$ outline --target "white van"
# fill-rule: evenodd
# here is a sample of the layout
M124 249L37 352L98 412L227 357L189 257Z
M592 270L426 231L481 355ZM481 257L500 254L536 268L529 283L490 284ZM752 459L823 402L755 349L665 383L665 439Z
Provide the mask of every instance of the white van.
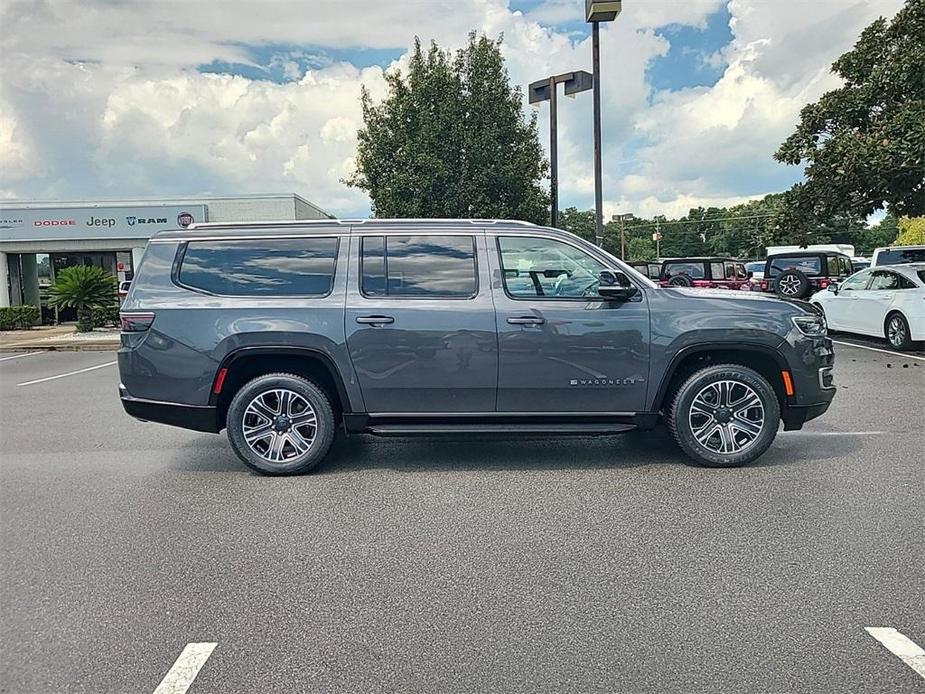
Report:
M925 245L914 245L912 246L897 246L883 247L875 249L872 259L871 266L876 266L895 265L913 263L925 263Z

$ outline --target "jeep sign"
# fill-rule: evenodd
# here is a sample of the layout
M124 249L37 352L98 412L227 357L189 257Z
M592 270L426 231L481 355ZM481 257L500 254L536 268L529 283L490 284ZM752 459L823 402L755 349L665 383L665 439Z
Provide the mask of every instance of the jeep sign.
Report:
M166 205L142 207L73 207L4 209L3 219L15 220L15 224L0 224L0 241L36 241L114 239L146 239L162 229L184 228L195 222L207 221L206 205Z

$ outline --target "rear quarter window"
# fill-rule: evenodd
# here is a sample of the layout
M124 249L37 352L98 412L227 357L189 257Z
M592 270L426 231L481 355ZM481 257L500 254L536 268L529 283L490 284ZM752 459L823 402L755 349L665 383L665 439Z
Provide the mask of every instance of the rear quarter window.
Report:
M337 237L314 237L310 238L286 239L210 241L190 241L183 252L177 276L180 285L212 294L227 296L325 296L332 291L338 244Z

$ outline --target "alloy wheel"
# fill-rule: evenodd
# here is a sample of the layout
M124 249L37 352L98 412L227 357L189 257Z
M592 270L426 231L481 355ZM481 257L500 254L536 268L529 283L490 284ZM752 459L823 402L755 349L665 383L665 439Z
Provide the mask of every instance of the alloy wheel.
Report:
M779 285L781 293L790 296L794 296L799 292L800 280L798 277L788 276L789 277L784 277L779 281Z
M888 337L890 342L895 348L903 345L906 339L906 327L903 320L898 316L894 316L890 321L888 328Z
M701 389L693 399L689 414L689 424L694 437L699 445L712 453L737 454L749 448L761 434L765 423L765 411L761 399L755 390L742 382L731 380L722 380L710 384Z
M255 453L268 462L277 464L285 463L302 456L309 451L316 438L317 430L317 419L316 412L305 398L292 390L284 389L273 389L261 393L252 399L244 410L242 431L246 445Z

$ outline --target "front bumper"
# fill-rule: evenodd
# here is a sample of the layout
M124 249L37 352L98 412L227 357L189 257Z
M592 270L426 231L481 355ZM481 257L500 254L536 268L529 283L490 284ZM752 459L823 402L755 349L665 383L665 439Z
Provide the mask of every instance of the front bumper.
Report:
M837 391L833 378L834 356L832 341L827 337L807 337L795 329L780 347L781 352L785 355L793 381L794 395L787 398L787 402L782 414L785 431L801 429L806 422L822 415L827 411Z
M830 405L836 389L833 389L829 398L827 401L812 405L800 406L788 406L782 415L782 419L785 431L798 430L808 421L817 418L826 412Z

